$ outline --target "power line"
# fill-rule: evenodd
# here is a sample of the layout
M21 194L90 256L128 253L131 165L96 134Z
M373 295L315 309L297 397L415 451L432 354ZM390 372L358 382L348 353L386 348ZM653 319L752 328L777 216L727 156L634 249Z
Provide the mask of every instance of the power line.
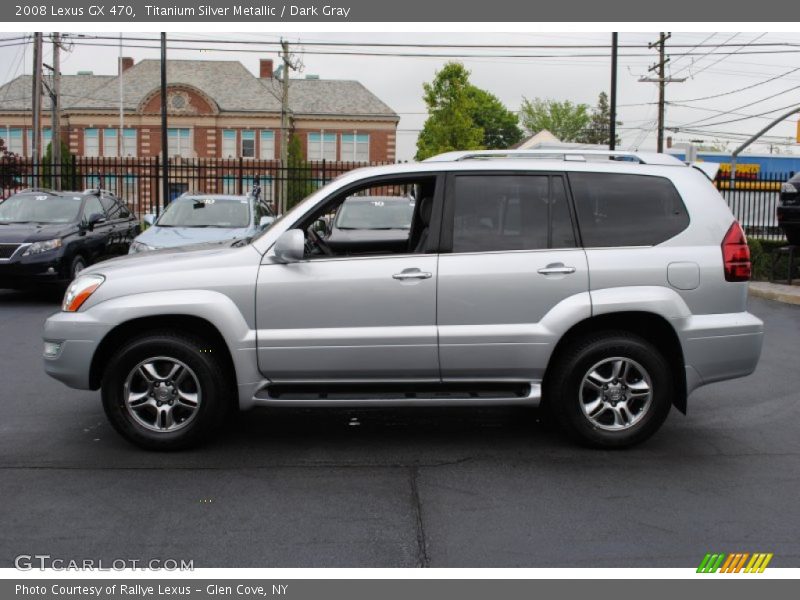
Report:
M800 84L784 90L759 99L737 107L721 112L720 115L725 114L733 114L737 111L772 99L776 97L790 92L795 90L800 89ZM708 117L680 125L680 127L695 125L714 118L716 117ZM760 115L753 115L746 118L752 118Z
M800 71L800 67L797 67L779 75L770 78L760 82L726 92L698 98L676 100L675 103L682 102L684 103L689 102L697 102L729 95L757 87L785 77L794 72Z
M747 120L785 110L787 110L797 105L796 102L786 106L757 114L724 121L720 121L712 123L709 123L704 126L711 127L718 125L725 124ZM680 131L684 128L692 125L692 123L685 125L681 125L673 127L666 128L673 131Z

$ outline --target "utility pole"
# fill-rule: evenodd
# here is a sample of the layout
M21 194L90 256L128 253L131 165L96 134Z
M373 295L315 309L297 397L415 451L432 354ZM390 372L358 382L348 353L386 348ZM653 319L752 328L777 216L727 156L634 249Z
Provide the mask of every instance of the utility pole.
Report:
M51 124L51 132L52 184L55 190L61 190L62 170L63 170L61 153L60 124L60 90L61 84L60 61L60 50L61 38L59 32L54 32L52 35L53 51L52 64L53 70L53 81L51 99L51 107L52 111Z
M289 123L289 72L290 68L289 49L288 41L281 40L283 66L282 71L281 119L280 157L281 165L284 170L284 176L281 180L281 188L278 211L281 215L287 210L288 178L289 174L288 167L288 145Z
M299 60L292 57L289 50L289 44L287 40L281 40L282 75L281 80L282 85L281 96L281 122L280 155L281 164L285 175L281 180L281 186L278 210L281 214L286 211L288 200L288 179L289 175L288 154L288 140L290 129L290 110L289 106L290 70L299 70L302 66Z
M659 53L659 61L648 69L649 72L657 71L658 77L654 78L641 77L638 82L653 82L659 84L658 119L657 146L657 152L663 152L664 146L665 96L665 88L667 83L678 82L684 82L687 78L680 78L666 77L665 72L665 67L669 60L665 53L665 43L671 37L671 33L661 32L657 42L648 44L648 48L652 49L657 46Z
M617 110L617 84L618 50L618 33L613 31L612 36L611 75L610 104L609 144L609 150L614 151L616 148L616 132Z
M169 194L169 163L167 119L167 59L166 32L161 32L161 69L160 73L161 79L160 83L161 105L161 141L163 161L162 162L162 195L161 202L156 208L157 214L160 214L161 205L166 206Z
M42 185L38 178L39 172L40 154L41 112L42 80L42 46L43 34L37 31L34 35L33 68L32 99L32 111L33 115L31 149L33 184L34 187Z

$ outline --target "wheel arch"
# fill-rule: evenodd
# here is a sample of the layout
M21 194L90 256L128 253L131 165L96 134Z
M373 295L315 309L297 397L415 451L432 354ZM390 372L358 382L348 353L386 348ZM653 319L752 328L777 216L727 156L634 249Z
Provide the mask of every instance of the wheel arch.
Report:
M119 324L109 331L100 342L92 358L89 377L90 389L95 390L100 388L104 372L116 349L129 340L156 331L178 331L201 337L209 343L222 361L224 370L228 373L231 387L230 395L232 406L238 407L238 396L236 390L237 373L231 352L220 330L211 322L201 317L185 314L169 314L134 318Z
M575 341L589 334L605 330L626 331L639 336L652 343L662 352L672 368L676 393L671 403L685 415L687 408L687 386L682 346L676 331L666 318L658 314L645 311L623 311L602 314L589 317L577 323L567 330L559 340L550 356L543 381L545 385L552 366L556 364L565 350Z

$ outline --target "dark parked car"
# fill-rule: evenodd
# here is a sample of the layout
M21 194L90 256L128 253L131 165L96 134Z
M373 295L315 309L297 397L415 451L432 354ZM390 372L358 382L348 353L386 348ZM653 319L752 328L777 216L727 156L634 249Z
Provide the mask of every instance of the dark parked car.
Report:
M789 243L793 245L800 245L800 174L799 172L782 185L780 195L780 201L777 211L777 216L778 222L785 234Z
M131 241L139 232L138 221L124 203L111 193L100 190L84 192L56 192L49 190L23 190L0 203L0 288L16 288L33 287L45 283L66 284L87 266L108 257L126 254Z
M331 250L337 253L351 254L385 252L404 252L408 250L410 227L414 210L414 202L412 198L403 196L370 196L352 196L346 199L337 212L324 241Z

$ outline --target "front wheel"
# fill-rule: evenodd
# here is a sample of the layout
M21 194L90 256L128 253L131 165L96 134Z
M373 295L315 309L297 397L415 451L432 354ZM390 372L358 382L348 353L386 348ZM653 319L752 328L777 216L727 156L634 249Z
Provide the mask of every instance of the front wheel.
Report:
M667 416L671 406L674 386L670 364L656 347L642 338L626 332L604 332L572 344L557 358L558 362L546 381L545 401L558 422L570 437L586 445L607 448L618 448L630 446L646 440L660 428Z
M201 339L175 332L154 332L137 338L122 347L110 360L102 382L102 395L104 410L114 428L129 441L144 448L156 450L169 450L185 448L206 440L225 415L227 384L225 370L210 346Z

